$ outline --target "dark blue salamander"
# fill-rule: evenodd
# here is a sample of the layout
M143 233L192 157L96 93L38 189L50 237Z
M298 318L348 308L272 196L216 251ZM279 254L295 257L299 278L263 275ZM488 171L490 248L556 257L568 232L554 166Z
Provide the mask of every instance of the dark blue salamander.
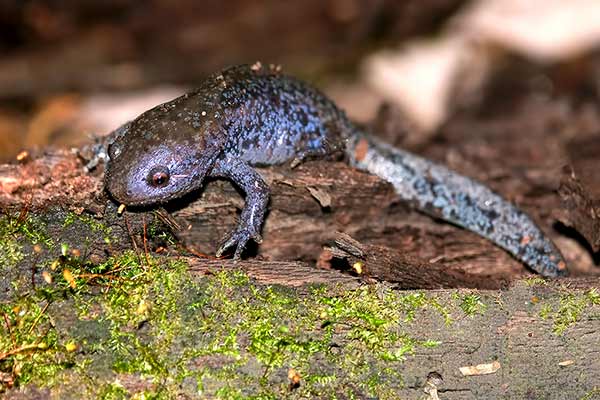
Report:
M218 249L217 256L235 245L235 258L239 258L249 239L261 243L260 233L269 197L269 188L254 167L292 162L297 163L308 157L322 157L338 151L344 152L353 166L377 175L391 183L401 198L411 202L419 209L477 233L503 248L537 272L545 276L552 277L566 274L566 265L560 253L528 216L481 184L430 161L380 142L357 127L323 94L305 83L258 64L229 68L206 79L197 90L155 107L118 129L109 143L109 158L105 178L106 188L116 200L126 205L149 205L167 202L199 188L205 177L221 177L230 179L246 192L246 202L237 228Z

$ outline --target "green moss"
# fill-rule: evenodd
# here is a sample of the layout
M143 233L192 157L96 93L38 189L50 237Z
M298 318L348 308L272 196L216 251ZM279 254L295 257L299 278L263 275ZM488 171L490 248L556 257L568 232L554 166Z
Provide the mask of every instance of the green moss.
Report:
M524 279L523 281L526 285L530 287L537 286L546 285L547 281L543 278L538 276L532 276L534 277Z
M126 399L130 398L129 392L118 382L115 382L104 385L98 394L98 400L117 400Z
M63 222L63 226L64 228L68 227L77 221L79 221L90 227L93 232L100 232L106 234L110 234L111 229L98 220L87 214L76 214L70 211L65 218Z
M366 398L394 399L402 383L403 361L418 352L441 345L435 337L413 336L411 323L422 318L442 318L449 326L453 313L463 313L474 318L486 311L487 305L478 293L456 292L446 304L431 294L423 292L397 292L380 285L364 286L351 291L322 286L309 288L303 292L255 284L244 273L237 271L218 271L202 279L191 279L187 264L126 252L99 264L90 265L73 256L66 243L51 268L42 268L54 281L31 290L0 306L0 372L11 376L16 386L25 384L80 391L84 398L118 399L123 398L170 399L180 396L231 399L320 398ZM6 244L3 256L13 264L25 255L18 239L43 246L56 246L44 233L44 225L31 219L15 217L0 219L0 235ZM554 331L559 334L581 318L585 311L600 303L600 295L595 289L579 294L563 294L556 305L541 304L540 315L553 321ZM65 219L64 227L83 222L93 230L109 235L110 231L90 220L73 214ZM291 390L288 374L292 368L300 378L300 386Z
M597 398L600 397L600 387L594 387L593 389L584 395L581 399L582 400L592 400Z
M552 306L548 304L544 304L541 308L539 314L542 319L548 319L552 317L553 310Z
M3 323L0 327L0 371L5 373L10 371L16 384L25 384L34 380L38 380L52 384L58 372L73 363L72 358L60 340L55 329L53 328L51 318L47 311L48 306L52 303L53 299L46 293L41 292L36 295L21 298L10 304L0 304L0 312L3 318ZM3 388L0 382L0 394Z
M330 398L349 384L355 388L353 394L360 397L359 393L393 398L394 389L389 387L389 382L401 382L400 369L388 367L402 361L419 347L432 347L439 344L433 340L423 341L412 338L400 329L401 322L413 318L417 308L427 308L431 302L423 295L399 295L395 292L366 287L333 296L326 288L316 288L307 296L299 297L283 289L257 287L247 283L246 278L220 272L215 277L215 283L207 287L207 302L200 305L207 317L200 329L204 334L212 339L198 355L204 357L217 353L229 356L241 365L255 359L261 365L260 374L244 378L249 382L258 379L260 390L271 390L262 395L279 398L286 395L285 387L274 389L268 385L274 375L284 373L292 367L302 376L304 385L297 392L298 396ZM240 380L239 369L234 368L231 375L226 379ZM237 398L228 391L224 398ZM239 292L247 292L250 296L238 296ZM208 369L205 374L210 375L215 371Z
M111 228L107 226L99 220L90 215L86 214L76 214L72 212L68 212L63 222L63 228L67 228L76 223L80 223L88 227L93 233L101 234L103 238L106 243L111 243ZM88 241L91 239L87 238L85 239Z
M23 249L25 244L45 246L49 248L53 246L53 241L46 233L45 224L24 212L20 214L6 214L0 217L0 268L7 268L15 265L24 258L25 254Z
M148 224L147 231L147 237L149 240L153 240L158 243L162 243L164 245L171 246L176 244L177 240L170 230L170 229L165 227L161 222L158 212L155 212L153 220Z
M214 396L225 399L316 398L361 398L368 396L391 399L402 385L402 362L418 350L441 345L432 338L416 338L409 335L410 324L424 312L451 324L450 312L436 299L423 293L399 293L378 285L343 291L325 287L314 287L302 294L286 288L255 285L244 273L237 271L217 272L202 280L192 279L184 262L166 261L127 252L96 265L83 264L66 249L50 270L46 269L53 282L37 289L34 293L3 306L2 310L9 318L10 333L0 323L0 352L6 352L23 345L37 344L32 351L8 356L0 362L0 371L13 375L16 385L32 384L53 387L61 382L76 382L85 397L106 399L129 398L176 398L182 391L192 397ZM301 386L291 391L287 375L292 368L301 379Z
M1 237L0 242L0 266L5 267L13 266L23 259L24 256L22 250L22 246L15 240L12 238Z
M594 306L600 305L600 295L596 289L593 288L582 293L565 293L561 295L558 306L554 307L548 304L542 305L539 315L544 319L549 319L553 321L553 332L558 335L564 334L566 329L576 323L584 312Z
M470 293L462 296L458 293L453 293L452 297L460 302L459 305L460 309L468 316L472 317L477 314L484 314L488 306L483 302L478 294L474 293Z

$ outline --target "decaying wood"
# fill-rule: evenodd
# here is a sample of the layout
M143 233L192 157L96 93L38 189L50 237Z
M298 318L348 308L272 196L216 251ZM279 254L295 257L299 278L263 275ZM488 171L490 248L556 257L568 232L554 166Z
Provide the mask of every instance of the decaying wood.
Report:
M264 243L246 250L246 259L257 265L263 262L303 262L312 267L344 269L361 260L368 277L397 282L403 288L462 287L497 288L514 279L529 274L525 267L496 246L474 234L416 212L400 201L390 185L371 175L352 169L343 162L311 161L292 169L285 165L260 170L273 191L263 231ZM590 118L595 112L565 112L562 103L530 101L515 111L513 118L474 119L469 115L454 118L435 141L422 148L419 152L487 185L527 212L560 248L573 275L599 275L598 261L600 200L597 168L600 137L600 118ZM153 250L164 245L156 233L162 231L172 233L191 254L213 255L221 238L234 228L244 201L239 191L226 181L210 181L203 189L177 201L166 204L164 209L126 210L121 216L103 189L103 165L91 173L84 173L83 162L74 151L59 150L42 154L31 154L10 165L0 165L0 208L5 212L18 213L25 209L44 220L57 241L76 247L86 243L83 253L94 259L101 259L114 252L130 248ZM65 228L63 222L67 212L94 218L111 229L112 240L110 245L81 225ZM338 253L333 259L331 251L339 231L349 236L362 251L362 257ZM558 220L571 227L575 233L556 228ZM592 133L573 137L573 130Z
M470 287L489 288L504 287L508 281L527 274L526 268L502 250L474 234L420 214L409 208L399 200L390 185L371 175L352 169L342 162L312 161L293 169L286 166L272 167L261 171L272 190L270 208L263 231L264 242L259 246L251 246L246 253L248 261L240 265L262 265L264 272L275 266L268 262L290 263L289 276L298 283L312 281L305 276L294 277L293 268L297 260L312 266L343 269L359 260L365 268L363 276L397 283L402 288ZM165 209L127 210L121 215L117 213L117 207L103 190L102 167L90 174L83 172L83 163L74 152L62 150L40 155L30 155L17 164L0 166L0 206L5 213L19 213L24 209L43 219L57 242L69 244L76 248L86 242L85 254L96 261L123 249L155 249L164 245L157 239L149 236L150 227L173 234L191 254L212 255L222 237L235 227L239 212L244 203L243 197L228 181L210 181L201 191L167 205ZM550 227L552 211L561 208L558 195L550 193L542 197L535 193L532 197L522 197L523 206L551 237L557 240L559 247L566 240ZM64 219L67 212L91 217L110 228L114 240L109 244L84 229L64 228ZM569 206L570 216L589 212L589 204L597 194L589 192L586 202ZM593 218L581 219L583 226L582 235L593 240L597 232ZM567 259L576 259L588 250L583 247L561 247ZM504 188L491 181L499 192L512 192L512 181ZM353 243L359 254L348 252L348 243ZM542 175L534 179L544 183L549 177ZM269 273L263 273L264 280L268 281Z
M382 246L369 245L361 243L346 234L340 233L336 239L334 246L330 249L333 259L342 259L347 261L359 276L394 283L397 288L406 289L437 289L446 287L463 287L468 286L482 288L495 288L508 282L491 280L484 276L479 278L461 269L447 268L440 260L432 259L427 262L404 254L397 250Z
M215 260L187 257L185 259L190 266L190 273L201 276L223 270L231 270L240 268L251 277L259 282L263 282L293 287L300 287L308 285L325 284L341 285L345 288L352 288L357 287L360 283L360 279L346 274L341 274L337 271L325 269L317 269L305 262L281 261L247 260L242 263L235 262L232 260Z
M502 251L475 235L416 213L399 203L391 187L377 178L354 170L342 163L311 162L292 170L284 166L263 171L273 190L270 209L263 232L264 241L260 247L248 249L248 256L256 255L271 261L304 261L313 265L328 255L322 249L334 241L337 231L342 231L358 240L378 245L388 255L383 265L373 257L367 260L367 270L374 271L382 265L405 266L394 271L393 282L407 281L406 287L474 286L495 287L507 279L525 273L525 268ZM91 233L62 228L66 211L92 216L109 227L114 238L109 246L99 237L83 251L96 261L113 252L128 248L143 249L143 234L148 232L148 226L159 223L164 230L171 230L192 253L213 254L220 239L235 226L237 215L243 204L243 199L228 182L210 182L199 196L168 205L168 210L125 211L121 216L102 188L101 173L90 175L84 173L76 156L68 152L57 152L18 165L0 166L0 200L3 209L17 213L25 207L35 215L44 215L50 231L60 243L67 243L77 249ZM390 274L373 274L378 278L391 278ZM415 270L420 278L418 282L414 281Z
M568 147L571 162L570 166L565 168L561 182L560 193L565 211L562 219L563 223L574 228L586 241L594 252L600 252L600 175L598 171L600 164L600 140L596 137L573 141Z

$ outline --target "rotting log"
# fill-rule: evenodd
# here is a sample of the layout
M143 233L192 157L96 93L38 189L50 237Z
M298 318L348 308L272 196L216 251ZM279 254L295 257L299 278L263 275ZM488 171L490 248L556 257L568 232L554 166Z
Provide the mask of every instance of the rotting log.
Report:
M469 115L449 123L437 140L427 144L419 152L483 182L525 210L556 243L567 259L572 276L549 284L529 286L515 279L529 275L525 268L499 248L473 234L415 212L398 200L391 187L377 178L352 169L340 162L311 161L292 169L284 165L261 171L272 188L271 202L263 232L264 240L260 247L249 248L246 261L216 260L211 257L221 237L234 227L244 199L229 182L210 181L203 190L162 209L127 210L121 215L103 190L102 169L84 174L82 161L73 152L62 150L23 158L18 163L0 166L0 210L17 221L38 218L53 241L95 263L129 248L140 254L158 252L168 257L186 254L190 272L199 280L221 269L242 268L260 284L284 285L303 296L309 284L324 284L345 292L380 279L398 288L430 289L463 287L476 288L487 309L482 315L462 316L454 299L463 297L463 291L440 289L426 291L441 303L454 303L455 322L448 326L434 309L405 327L414 339L440 341L438 347L419 350L402 364L401 398L422 398L426 389L444 399L505 398L591 398L598 395L600 324L597 305L582 306L581 297L599 287L596 220L594 216L598 205L597 178L597 124L592 123L591 135L573 138L572 130L585 119L577 114L557 112L558 103L531 103L508 119L472 120ZM15 299L14 287L44 284L36 263L57 258L62 250L58 245L51 248L42 247L40 254L28 248L24 259L0 280L0 301ZM466 377L458 368L495 362L501 367L492 374ZM76 312L50 310L59 330L84 322L62 323L59 317L76 319ZM48 391L25 387L20 398L47 398ZM569 325L561 335L553 333L556 324ZM174 245L169 236L178 238Z
M415 339L440 341L439 347L420 350L403 363L401 398L418 398L435 391L445 399L502 398L564 398L563 389L576 398L591 394L600 379L597 344L600 340L600 321L597 317L597 306L586 308L561 336L553 332L563 296L576 296L600 285L599 278L568 278L546 285L529 286L514 280L527 274L523 266L487 241L473 234L415 212L400 202L390 186L375 177L352 169L340 162L312 161L293 169L284 166L262 170L272 189L270 209L264 228L264 241L260 247L250 248L246 261L218 260L211 257L220 238L235 225L243 199L234 187L223 181L209 182L203 190L162 209L127 210L121 215L103 190L101 169L90 174L84 172L82 162L72 151L57 151L26 159L19 163L0 166L0 206L4 213L17 220L29 217L41 220L55 243L63 243L89 261L98 262L123 250L134 249L140 254L158 252L169 257L184 253L192 275L198 278L222 269L242 268L260 284L284 285L302 294L308 284L325 284L338 290L350 290L378 279L389 282L396 288L430 289L464 287L507 290L483 290L478 293L488 308L482 315L462 316L449 326L436 312L427 313L406 327ZM560 198L555 194L534 194L520 199L535 220L559 243L569 259L582 258L587 250L584 246L564 246L566 239L548 225L555 207L560 211ZM32 265L41 259L26 258L1 283L0 300L11 299L11 279L31 280L32 285L41 284L42 276ZM500 369L488 375L463 377L460 367L494 363L498 362ZM461 291L440 289L427 292L443 303L455 301L453 296L462 296ZM546 319L540 318L539 300L552 304L554 315ZM40 257L50 259L57 257L61 246L44 250ZM506 189L493 182L499 192L511 193L510 179ZM39 393L32 389L23 398L35 398ZM171 243L163 234L175 236L179 244ZM77 316L63 310L63 315ZM537 176L542 182L549 177Z
M568 147L571 164L564 168L559 191L563 202L563 211L561 215L561 221L566 225L574 228L577 233L583 237L593 252L600 254L600 175L597 170L600 160L600 139L596 137L573 140Z
M329 248L342 232L356 240L377 247L380 256L370 257L366 271L374 271L371 277L395 282L406 288L468 287L493 288L505 286L508 281L526 274L526 269L503 251L476 235L415 212L399 201L390 185L373 176L355 170L340 162L312 161L293 169L285 166L266 169L261 171L272 190L270 208L263 231L264 242L260 246L247 249L248 260L287 261L301 261L324 268L332 268L344 263L333 262ZM127 210L121 215L117 213L117 207L104 192L101 171L90 174L84 173L81 160L72 152L57 151L17 164L0 166L0 206L5 213L19 214L24 212L42 219L56 242L68 244L96 262L115 252L130 248L151 252L164 245L157 238L157 232L166 232L175 236L188 252L212 256L220 239L235 226L239 211L243 206L243 198L229 182L219 181L209 182L201 191L159 209ZM81 232L64 223L68 213L94 220L110 229L112 238L108 244L100 235L94 235L81 224ZM404 268L390 267L383 273L375 260L400 260ZM441 280L441 275L453 278Z
M526 268L500 249L476 235L416 212L400 201L389 185L374 176L352 169L342 162L311 161L292 169L285 165L261 170L272 191L270 206L263 232L264 242L247 250L247 259L256 265L257 260L285 262L300 261L319 268L349 269L348 260L333 244L343 236L363 247L364 277L394 282L401 288L475 287L492 289L506 286L509 281L527 274ZM13 215L27 213L43 220L55 241L76 248L96 262L115 252L130 248L150 251L165 247L158 237L161 231L173 235L187 251L210 259L220 239L234 228L244 201L238 190L226 181L209 181L202 190L157 209L126 210L121 216L103 188L102 166L91 173L84 172L82 161L74 151L59 150L38 155L28 155L15 164L0 166L0 210ZM568 261L590 258L589 252L597 249L598 221L594 216L598 197L590 181L595 177L590 168L595 157L592 151L571 163L573 171L586 171L581 179L581 172L572 172L563 179L559 197L551 188L558 188L560 179L552 170L524 170L520 172L536 190L515 195L515 180L499 179L491 173L483 174L465 158L473 152L485 154L486 150L459 141L458 148L463 159L454 166L463 173L476 176L510 199L518 198L518 202L559 246ZM101 235L94 235L82 225L65 227L65 218L69 213L93 220L111 230L112 240L108 244ZM554 214L565 224L574 226L589 243L587 247L553 229ZM435 159L436 146L430 149Z

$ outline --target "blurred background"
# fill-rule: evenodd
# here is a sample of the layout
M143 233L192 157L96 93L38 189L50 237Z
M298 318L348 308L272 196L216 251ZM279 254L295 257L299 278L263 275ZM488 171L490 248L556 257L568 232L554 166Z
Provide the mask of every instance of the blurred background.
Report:
M263 1L133 0L47 0L0 0L0 162L12 160L20 150L56 145L78 145L94 135L105 134L154 105L169 100L198 84L206 75L231 64L260 62L282 64L284 71L312 82L334 98L355 119L366 124L382 113L395 116L384 120L393 125L380 128L395 131L402 141L413 147L430 139L455 116L468 111L472 115L505 115L507 119L523 100L559 100L565 107L583 109L584 129L592 132L599 126L598 101L600 94L600 0L347 0Z

